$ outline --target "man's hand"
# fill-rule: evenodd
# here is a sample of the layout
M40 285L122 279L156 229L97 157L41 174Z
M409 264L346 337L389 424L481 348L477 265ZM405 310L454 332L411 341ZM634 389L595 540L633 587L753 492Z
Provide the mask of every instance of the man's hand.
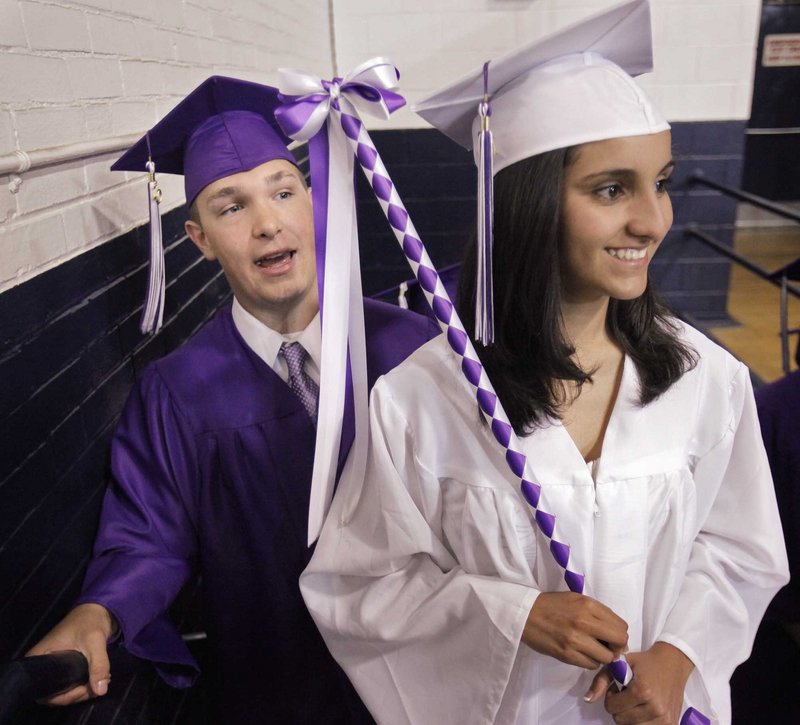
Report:
M108 610L98 604L82 604L72 610L37 644L25 656L40 655L66 650L78 650L86 656L89 664L89 683L75 687L45 701L44 704L59 705L66 705L105 695L111 678L109 661L107 653L107 641L116 628L116 622Z
M571 592L540 593L533 606L523 632L522 641L538 652L555 658L563 662L592 670L609 663L626 650L628 638L626 622L603 604L587 596Z
M646 723L650 725L676 725L680 721L685 686L694 665L680 650L664 642L657 642L646 652L632 653L626 656L635 676L632 682L622 693L610 686L612 681L611 676L605 668L596 676L586 697L589 702L598 701L605 691L605 707L618 725L628 725Z

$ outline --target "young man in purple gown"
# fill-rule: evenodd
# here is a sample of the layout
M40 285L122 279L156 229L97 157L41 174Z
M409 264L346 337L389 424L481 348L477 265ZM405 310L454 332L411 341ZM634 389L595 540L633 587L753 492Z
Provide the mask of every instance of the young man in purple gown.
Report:
M29 654L77 648L90 660L90 682L52 699L53 704L65 704L105 694L111 677L105 643L116 637L132 654L151 661L171 686L188 687L197 675L198 667L166 611L192 575L201 574L210 651L209 666L218 721L229 723L372 722L341 670L330 656L301 599L297 579L312 555L307 543L308 510L315 445L315 395L320 376L320 327L311 194L274 120L275 89L217 77L202 84L121 159L114 168L143 169L151 152L157 168L184 174L189 215L185 230L207 259L219 261L235 298L183 346L147 368L131 393L112 442L113 482L106 495L95 549L77 605ZM392 306L364 300L369 385L438 331L426 319ZM289 354L281 346L300 343L300 383L295 379ZM341 469L352 438L347 411L338 464ZM242 101L255 93L257 103Z

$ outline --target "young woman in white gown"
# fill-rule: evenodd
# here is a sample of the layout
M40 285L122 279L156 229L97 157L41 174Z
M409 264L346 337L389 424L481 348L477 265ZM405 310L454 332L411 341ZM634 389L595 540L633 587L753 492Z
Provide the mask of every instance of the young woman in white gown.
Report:
M674 725L689 705L718 723L730 723L728 680L735 666L746 658L763 611L788 574L770 474L759 433L748 371L740 362L663 308L648 282L648 266L673 222L668 186L673 167L669 127L618 62L636 73L650 34L646 0L635 1L489 65L491 124L495 132L494 227L495 343L476 347L542 487L542 508L556 516L560 540L571 545L571 559L586 576L586 594L570 593L509 468L443 335L427 344L375 385L371 400L371 447L365 481L343 478L313 560L300 581L306 601L330 648L379 722L394 725L501 723L661 723ZM423 104L421 113L457 139L462 111L453 112L479 81L457 84ZM636 677L630 687L617 693L603 667L624 650ZM466 329L472 329L475 252L465 260L461 310ZM466 144L475 138L468 123Z

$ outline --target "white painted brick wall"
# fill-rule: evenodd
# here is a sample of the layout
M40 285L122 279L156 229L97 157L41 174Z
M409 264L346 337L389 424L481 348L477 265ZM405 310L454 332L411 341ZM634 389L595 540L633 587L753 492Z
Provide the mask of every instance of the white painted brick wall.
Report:
M122 78L119 59L90 55L82 55L65 59L71 87L75 98L87 101L98 99L112 99L122 95Z
M340 73L374 55L389 55L401 70L401 90L411 103L481 65L484 61L620 2L613 0L334 0L337 53ZM761 0L652 0L656 71L642 81L670 119L678 121L747 119L748 115ZM421 127L427 124L404 108L388 123L366 121L370 127Z
M0 155L9 153L14 151L17 147L15 135L15 129L12 117L10 113L6 111L0 110Z
M13 47L26 47L27 43L20 9L18 4L12 0L2 0L0 3L0 46Z
M75 161L49 168L34 169L24 175L24 180L17 193L17 200L20 214L24 215L34 211L45 210L50 211L55 206L83 196L87 193L86 177L83 165L80 161Z
M140 57L138 28L130 17L112 17L104 15L89 14L88 24L92 42L92 49L95 54L108 54L124 57Z
M0 225L13 218L17 211L16 197L5 184L0 187Z
M72 99L65 58L34 55L28 52L2 52L0 58L0 103L14 107L24 107L32 103L69 103Z
M329 77L332 73L327 0L139 0L0 0L0 157L88 141L145 132L189 91L210 75L223 73L266 83L276 82L275 68L284 65L298 66ZM112 173L107 169L118 154L107 155L0 176L0 292L146 221L146 192L142 174ZM161 175L165 211L184 202L181 177Z
M0 155L143 131L172 108L181 97L211 74L222 73L268 83L277 82L276 68L284 65L332 75L327 0L136 0L0 0ZM614 4L618 0L332 0L336 27L337 71L341 74L373 55L389 54L401 68L401 88L410 103L503 52ZM134 174L112 174L106 170L114 155L20 173L21 184L12 176L0 176L0 292L147 219L141 176ZM652 0L657 70L642 82L672 120L744 119L748 117L760 0ZM425 124L405 108L386 124L367 120L371 127L417 127ZM164 178L165 210L183 202L180 178Z
M87 140L83 109L77 106L71 107L44 106L20 111L15 114L16 126L19 146L23 149L42 149Z
M87 133L87 138L92 139L103 139L113 136L113 131L111 111L111 105L108 103L91 103L88 105L84 106L84 114Z
M53 212L22 221L12 222L0 225L0 279L23 279L50 264L52 260L65 258L67 251L63 219L61 213Z
M34 50L60 51L91 51L91 47L86 15L79 10L50 5L44 5L34 2L21 2L20 6L30 48Z

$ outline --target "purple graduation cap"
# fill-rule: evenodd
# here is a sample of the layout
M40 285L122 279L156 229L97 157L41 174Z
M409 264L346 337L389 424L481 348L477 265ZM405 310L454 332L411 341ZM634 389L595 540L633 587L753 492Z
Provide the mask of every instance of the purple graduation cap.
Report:
M279 104L277 89L261 84L220 76L212 76L195 89L112 165L112 170L145 172L149 174L148 190L150 214L150 271L147 294L140 326L143 333L157 332L162 324L165 286L163 249L159 211L160 193L155 178L155 171L183 175L187 206L191 205L205 186L223 177L252 169L270 160L283 159L295 164L295 159L286 147L291 141L275 122L274 111Z

